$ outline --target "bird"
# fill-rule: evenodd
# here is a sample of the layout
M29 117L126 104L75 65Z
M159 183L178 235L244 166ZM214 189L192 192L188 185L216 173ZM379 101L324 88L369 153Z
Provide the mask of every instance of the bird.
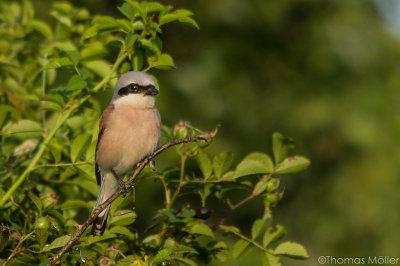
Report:
M143 72L137 71L129 71L122 75L117 82L114 89L114 93L110 103L104 111L99 122L99 130L95 156L95 172L97 183L100 187L100 191L93 211L120 188L125 188L123 180L123 177L135 168L138 162L155 151L159 144L161 136L161 118L158 110L155 105L155 96L159 94L154 81L151 76ZM93 223L91 234L94 236L99 236L103 235L107 224L107 218L110 208L109 204L98 216Z

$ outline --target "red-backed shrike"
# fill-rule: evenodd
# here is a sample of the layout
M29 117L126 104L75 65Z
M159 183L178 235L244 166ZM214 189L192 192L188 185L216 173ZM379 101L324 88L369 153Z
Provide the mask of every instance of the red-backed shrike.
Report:
M95 165L95 172L98 185L100 185L100 192L96 203L96 207L100 205L114 193L115 193L122 184L122 180L124 176L135 168L136 164L146 156L152 153L158 146L161 135L161 121L159 113L155 105L155 97L159 92L155 87L155 83L151 77L143 72L135 71L131 71L122 75L118 81L114 89L114 94L110 104L104 111L100 119L98 139L96 148ZM103 234L105 229L110 205L102 211L93 223L91 234L95 236L99 236Z

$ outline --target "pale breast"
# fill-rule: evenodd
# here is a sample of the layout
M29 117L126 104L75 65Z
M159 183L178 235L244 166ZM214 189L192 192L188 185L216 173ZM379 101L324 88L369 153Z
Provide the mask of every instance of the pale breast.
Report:
M106 123L106 127L100 142L99 142L96 156L99 167L103 170L108 171L112 169L116 171L121 177L134 168L137 162L154 151L158 146L161 135L161 122L159 113L156 108L150 108L142 109L134 108L129 105L117 105Z

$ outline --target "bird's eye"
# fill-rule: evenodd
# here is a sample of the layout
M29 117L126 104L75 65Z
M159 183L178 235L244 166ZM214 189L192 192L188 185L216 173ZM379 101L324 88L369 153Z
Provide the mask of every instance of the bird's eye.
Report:
M139 87L138 86L137 84L132 84L132 87L131 88L133 92L137 92Z

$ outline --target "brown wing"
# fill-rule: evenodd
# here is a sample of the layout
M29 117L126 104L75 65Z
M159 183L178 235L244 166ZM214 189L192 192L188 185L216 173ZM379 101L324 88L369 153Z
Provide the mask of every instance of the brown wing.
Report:
M97 150L102 137L104 133L109 115L114 111L114 105L109 105L104 111L100 119L99 124L99 129L98 138L96 146L95 159L95 172L97 183L100 187L101 183L101 175L100 170L97 163Z

